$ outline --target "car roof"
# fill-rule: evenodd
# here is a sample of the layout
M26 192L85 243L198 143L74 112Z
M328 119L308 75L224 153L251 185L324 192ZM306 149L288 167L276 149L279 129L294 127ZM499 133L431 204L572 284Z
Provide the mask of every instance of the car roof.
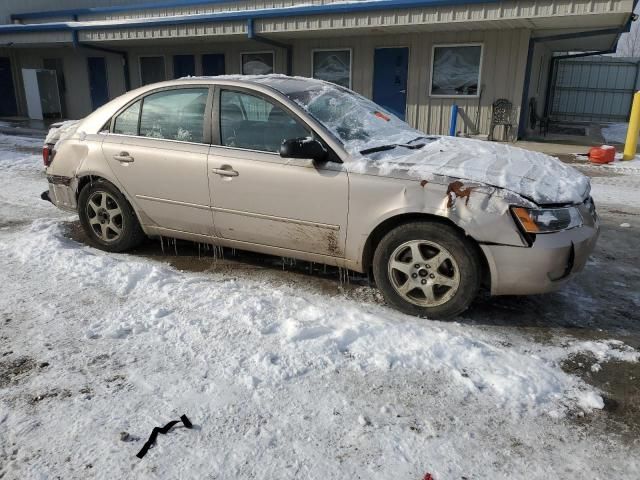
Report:
M284 94L316 88L320 88L328 85L333 86L333 84L320 80L306 77L292 76L288 76L281 74L271 74L267 75L230 75L208 76L190 76L146 86L151 87L177 85L183 85L188 83L199 84L213 84L217 83L248 84L270 87Z

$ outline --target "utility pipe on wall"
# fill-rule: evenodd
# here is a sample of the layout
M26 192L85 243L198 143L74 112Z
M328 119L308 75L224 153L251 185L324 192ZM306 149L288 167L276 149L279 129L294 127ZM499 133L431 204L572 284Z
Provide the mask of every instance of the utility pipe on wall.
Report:
M457 104L452 105L451 116L451 121L450 125L449 136L455 137L456 136L457 124L457 120L459 108Z

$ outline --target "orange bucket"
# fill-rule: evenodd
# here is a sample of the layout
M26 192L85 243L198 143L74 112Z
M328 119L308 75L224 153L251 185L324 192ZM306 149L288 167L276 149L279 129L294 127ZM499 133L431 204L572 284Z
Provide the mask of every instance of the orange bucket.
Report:
M613 162L615 158L616 151L614 147L605 145L600 147L594 147L589 150L589 158L592 163L601 164L605 164Z

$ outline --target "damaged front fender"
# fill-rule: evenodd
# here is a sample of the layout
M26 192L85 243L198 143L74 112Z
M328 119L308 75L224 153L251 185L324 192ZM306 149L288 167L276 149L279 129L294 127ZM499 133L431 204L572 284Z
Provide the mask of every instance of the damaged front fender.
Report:
M358 262L365 262L363 255L371 233L396 217L439 217L451 222L480 244L501 244L516 247L526 247L527 243L522 237L509 211L511 205L531 207L535 204L512 192L485 184L466 182L459 179L435 176L427 179L417 180L398 179L389 177L352 174L350 178L349 236L346 254L348 259Z

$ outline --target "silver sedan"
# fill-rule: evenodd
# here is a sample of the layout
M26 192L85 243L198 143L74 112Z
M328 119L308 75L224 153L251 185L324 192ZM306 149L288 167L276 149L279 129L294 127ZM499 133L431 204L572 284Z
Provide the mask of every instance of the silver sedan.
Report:
M370 272L389 304L409 314L442 319L463 313L483 286L494 295L543 293L554 290L583 268L600 231L587 177L553 158L497 143L425 135L366 98L339 86L313 79L272 75L183 79L146 86L115 99L79 122L66 122L51 129L43 149L49 188L42 196L61 208L76 212L93 245L111 252L127 251L147 237L165 236L323 263L360 272Z

